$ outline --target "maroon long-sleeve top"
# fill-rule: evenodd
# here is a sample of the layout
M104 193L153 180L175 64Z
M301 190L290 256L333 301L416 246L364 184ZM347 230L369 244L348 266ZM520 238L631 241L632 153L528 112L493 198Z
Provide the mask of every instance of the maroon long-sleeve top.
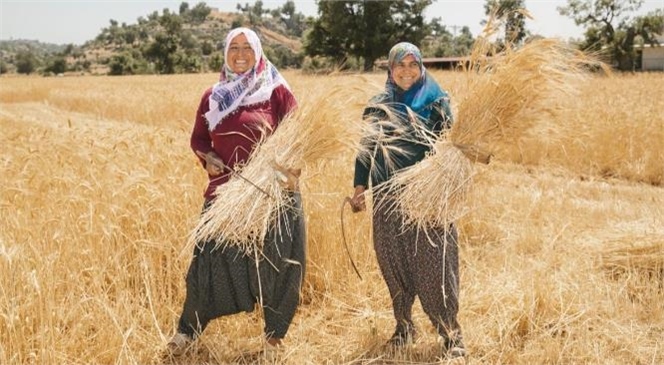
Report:
M230 169L234 169L236 165L245 163L255 147L265 133L270 133L269 128L265 128L266 124L270 126L272 130L276 129L281 121L297 104L293 94L281 84L273 90L270 100L262 103L248 106L241 106L215 126L213 131L209 130L205 114L209 109L209 97L213 88L206 90L200 101L196 116L195 124L192 132L190 145L194 152L199 151L203 153L214 151ZM204 194L206 199L212 199L216 187L228 181L231 173L226 169L220 176L209 176L209 182ZM204 168L206 162L197 155Z

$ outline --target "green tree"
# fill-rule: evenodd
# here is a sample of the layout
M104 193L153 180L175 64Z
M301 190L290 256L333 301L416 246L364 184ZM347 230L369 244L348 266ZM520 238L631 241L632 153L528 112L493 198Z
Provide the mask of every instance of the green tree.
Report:
M135 62L133 58L130 54L126 53L112 55L109 65L110 70L108 75L115 75L113 76L121 75L125 75L134 74Z
M149 23L151 21L155 22L159 20L159 15L158 11L155 11L149 15L148 14L148 19Z
M183 73L196 73L201 71L203 65L201 59L198 55L190 53L183 51L178 51L175 55L175 62L177 67L177 71Z
M302 13L296 12L295 4L293 0L289 0L285 2L283 6L273 11L273 17L282 21L286 27L287 31L292 35L297 37L301 37L303 33L306 28L306 17Z
M159 19L159 24L165 29L166 33L173 35L177 35L182 29L183 22L181 16L167 12L168 9L164 9L164 13Z
M363 69L367 71L372 69L375 60L385 55L391 46L398 41L408 41L418 45L428 32L423 15L424 9L431 4L433 0L404 0L402 1L318 1L318 8L319 18L313 22L311 31L307 35L305 41L305 53L310 56L323 56L332 57L338 65L343 65L349 57L353 57L364 60Z
M69 55L73 55L75 50L75 46L72 44L68 44L62 52L62 55L66 56Z
M179 46L182 42L182 32L183 24L182 17L176 14L172 13L166 8L162 11L162 16L158 18L158 22L164 31L158 33L154 36L154 40L145 47L143 54L146 59L154 63L155 71L162 74L170 74L175 73L178 60L183 58L176 54L180 48ZM184 44L190 45L191 38L188 34Z
M182 17L183 16L189 11L189 4L186 2L182 2L180 5L179 9L179 13Z
M93 63L89 60L85 59L78 59L72 66L72 70L75 71L90 71L90 68L92 64Z
M245 19L244 21L244 16L240 15L240 16L235 16L231 24L231 28L235 28L243 26Z
M462 56L469 55L473 46L475 41L469 27L464 25L461 30L459 35L455 37L454 42L454 56Z
M485 15L494 15L504 27L504 36L503 40L507 43L519 44L523 41L527 34L525 24L525 15L520 10L525 8L524 0L486 0L484 7L485 11Z
M213 71L218 73L221 69L224 63L223 54L220 52L215 52L209 57L208 62L208 68Z
M343 65L348 55L345 51L349 50L352 42L350 31L347 33L344 32L351 29L352 21L352 17L345 14L350 13L351 9L347 10L347 6L345 2L337 1L332 1L328 2L322 1L318 3L318 10L319 18L312 24L312 28L305 38L304 50L307 55L312 56L326 56L332 58L337 65Z
M429 24L429 28L433 36L439 36L446 32L445 26L441 23L442 19L441 17L434 17Z
M33 52L27 50L23 50L16 53L15 59L16 72L23 74L29 74L33 73L38 65L38 61L36 57Z
M60 56L55 56L47 61L47 65L44 69L43 71L47 73L59 74L63 74L66 70L67 66L67 63L64 57Z
M134 29L136 28L129 27L124 30L124 31L122 35L123 38L125 43L130 45L133 44L138 37L138 32Z
M206 56L211 55L214 50L214 47L210 41L206 40L201 43L201 51L202 55Z
M191 31L180 32L179 46L189 52L196 50L200 50L201 47L197 37L194 36Z
M298 68L301 66L303 57L293 52L292 50L285 46L280 44L271 46L267 46L264 48L266 56L279 68L288 68L286 67Z
M557 8L559 13L573 19L576 24L586 28L585 40L580 46L585 50L602 50L607 60L620 70L630 70L635 68L636 54L634 47L637 42L656 44L656 38L658 33L662 34L664 22L664 11L660 9L643 16L631 19L629 14L639 9L643 3L643 0L604 0L600 1L586 0L567 0L567 6Z
M440 18L434 18L430 24L432 31L431 36L427 37L422 46L422 52L425 57L441 57L464 56L469 54L474 42L474 39L468 26L463 26L456 36L449 31L446 26L440 24Z
M243 7L239 2L236 6L236 9L241 12L248 17L250 24L255 25L261 25L263 22L262 18L263 14L267 14L271 12L263 7L264 3L260 0L256 0L253 6L250 6L247 2Z
M420 48L424 57L438 57L453 56L453 43L454 41L453 36L441 22L441 17L434 17L428 25L431 34L425 38L421 43Z
M175 72L175 66L176 62L175 55L178 49L178 41L176 37L168 34L161 33L156 35L154 41L150 43L144 52L145 58L154 63L156 72L164 74L171 74Z
M118 23L116 20L110 19L110 27L103 29L102 34L105 34L105 39L108 44L122 44L123 42L122 33L121 29L118 25Z
M194 6L189 12L189 16L192 22L200 24L206 20L208 16L211 12L211 8L207 6L203 1Z
M664 7L651 12L644 16L636 17L632 25L638 37L639 35L643 42L651 45L652 46L658 46L658 36L664 34Z

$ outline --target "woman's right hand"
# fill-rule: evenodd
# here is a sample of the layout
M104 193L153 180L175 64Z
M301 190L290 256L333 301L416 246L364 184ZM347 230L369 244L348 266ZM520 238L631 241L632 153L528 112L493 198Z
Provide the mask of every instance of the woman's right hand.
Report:
M204 158L206 162L206 169L209 175L214 176L220 175L224 170L225 166L223 162L219 156L214 152L212 151L205 154Z
M354 194L350 201L351 207L353 212L355 213L366 210L365 198L364 194L366 189L363 185L359 185L355 187Z

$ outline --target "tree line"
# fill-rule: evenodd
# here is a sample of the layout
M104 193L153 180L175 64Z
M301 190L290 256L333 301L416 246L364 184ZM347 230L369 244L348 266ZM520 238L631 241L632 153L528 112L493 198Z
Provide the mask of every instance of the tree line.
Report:
M187 2L182 2L177 13L168 9L139 17L136 24L120 24L114 20L94 39L79 47L69 45L54 53L40 54L29 48L11 53L0 43L0 73L8 72L11 66L18 73L60 74L69 71L89 72L95 64L105 65L110 75L192 73L218 71L223 63L223 39L228 30L239 25L272 31L302 44L298 50L278 42L263 41L265 54L280 68L298 68L310 71L337 69L371 71L376 60L385 56L390 46L399 41L407 40L419 46L425 57L467 56L476 40L467 26L460 28L443 24L441 18L425 19L424 11L436 0L369 1L317 1L317 16L306 16L297 11L295 1L289 0L275 9L267 9L261 0L238 5L230 23L209 17L213 9L201 2L191 8ZM559 13L570 18L585 29L584 37L576 41L578 48L598 54L619 70L632 70L637 62L637 48L647 44L658 47L657 36L664 34L664 9L659 9L642 16L631 17L642 5L645 0L567 0L566 5L558 7ZM485 0L484 9L486 15L491 17L500 30L493 41L498 49L509 45L517 47L539 36L526 29L527 4L525 0ZM111 55L107 56L93 50L106 50Z

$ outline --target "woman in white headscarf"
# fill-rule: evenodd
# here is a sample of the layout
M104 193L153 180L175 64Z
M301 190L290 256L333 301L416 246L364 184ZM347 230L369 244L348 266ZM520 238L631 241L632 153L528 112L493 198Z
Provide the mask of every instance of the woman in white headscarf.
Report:
M305 264L305 230L299 192L291 192L292 206L280 213L284 215L270 231L263 245L263 258L257 262L236 245L217 245L213 242L200 242L196 247L186 280L187 294L176 333L167 345L172 355L182 354L193 340L202 333L210 321L221 316L252 311L257 303L263 304L266 342L269 347L279 345L286 334L298 305ZM205 198L204 210L212 203L215 189L229 180L232 171L246 162L259 141L279 126L282 119L296 107L296 101L286 81L274 66L263 54L260 41L256 33L246 28L237 28L230 31L226 38L224 56L225 61L218 83L204 92L199 105L191 138L191 146L209 175L209 182L204 194Z

